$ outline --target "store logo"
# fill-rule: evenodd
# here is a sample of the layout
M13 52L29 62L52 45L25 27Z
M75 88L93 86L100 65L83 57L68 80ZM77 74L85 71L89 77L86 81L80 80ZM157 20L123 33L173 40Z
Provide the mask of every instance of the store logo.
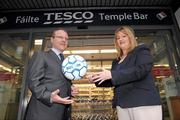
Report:
M7 22L7 18L6 17L2 17L1 19L0 17L0 24L6 23Z
M162 20L167 17L166 13L162 12L158 13L156 16L159 20Z
M88 23L92 23L94 20L93 21L94 14L92 12L86 11L84 12L66 12L62 13L64 12L56 13L44 13L45 18L46 16L46 21L42 24L70 24L74 23L72 24Z

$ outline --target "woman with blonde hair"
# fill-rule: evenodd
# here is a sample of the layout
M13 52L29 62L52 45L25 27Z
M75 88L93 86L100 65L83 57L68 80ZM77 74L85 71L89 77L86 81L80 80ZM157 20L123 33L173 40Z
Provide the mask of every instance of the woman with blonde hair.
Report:
M118 116L118 120L162 120L162 109L160 100L160 96L155 86L154 80L152 76L151 71L153 65L153 61L152 57L150 53L150 49L144 44L138 45L136 39L134 31L130 26L120 26L115 32L115 40L114 38L115 47L118 51L117 58L113 60L111 70L104 70L93 75L88 79L95 84L100 87L108 87L113 86L114 88L113 107L116 107Z

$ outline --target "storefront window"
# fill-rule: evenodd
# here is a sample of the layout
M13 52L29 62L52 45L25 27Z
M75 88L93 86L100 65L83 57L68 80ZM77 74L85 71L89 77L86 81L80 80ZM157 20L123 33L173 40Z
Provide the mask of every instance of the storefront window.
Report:
M154 61L154 65L152 71L153 76L154 76L157 89L161 97L163 105L163 118L169 119L171 116L171 111L168 100L169 100L169 91L173 90L167 89L167 84L168 80L173 81L172 89L175 91L173 95L177 95L176 89L176 85L174 81L174 73L175 69L171 69L175 66L176 61L172 61L172 56L168 49L172 49L171 35L168 31L164 30L137 30L136 33L137 40L139 44L145 44L151 49L151 53ZM88 73L101 71L103 68L107 69L111 69L112 60L116 58L116 51L114 48L114 38L113 33L103 34L98 34L98 30L97 32L89 33L85 32L80 35L72 33L70 33L69 46L66 51L64 51L65 56L72 54L77 54L83 57L87 60L88 66ZM116 120L117 118L115 111L112 109L111 105L113 93L113 88L98 88L93 84L88 82L85 76L82 80L73 81L73 84L78 87L80 92L75 99L76 102L72 105L72 119L84 119L95 118L112 120ZM34 33L33 36L34 44L33 51L40 50L47 50L51 47L50 44L50 33ZM42 40L40 45L38 45L34 42L37 40Z
M24 72L25 59L28 55L27 52L28 48L28 39L29 35L24 33L25 34L21 34L17 33L18 34L0 34L0 119L3 120L16 120L17 118L18 110L19 106L20 94L22 82L23 70Z

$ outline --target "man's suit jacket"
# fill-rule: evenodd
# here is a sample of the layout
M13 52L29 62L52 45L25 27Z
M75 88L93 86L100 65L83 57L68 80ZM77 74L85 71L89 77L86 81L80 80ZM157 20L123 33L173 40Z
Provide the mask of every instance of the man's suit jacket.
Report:
M115 59L112 64L111 75L112 73L112 79L104 82L100 85L97 84L95 85L105 87L114 86L114 88L113 107L117 106L121 106L123 108L128 108L142 106L161 105L160 98L158 91L155 86L155 82L151 74L151 70L153 65L153 60L151 55L150 54L150 50L143 44L138 46L134 49L134 50L130 52L124 60L123 62L119 63L119 60Z
M27 110L26 120L66 120L67 118L68 117L64 118L64 114L68 114L65 112L68 105L59 104L53 103L50 102L50 98L51 92L56 90L57 89L61 90L60 91L60 95L61 97L65 97L70 96L71 88L71 82L65 78L62 72L61 66L62 62L55 53L51 50L50 50L46 52L39 51L35 53L34 54L29 64L27 77L29 89L31 90L32 94L30 101L28 105Z

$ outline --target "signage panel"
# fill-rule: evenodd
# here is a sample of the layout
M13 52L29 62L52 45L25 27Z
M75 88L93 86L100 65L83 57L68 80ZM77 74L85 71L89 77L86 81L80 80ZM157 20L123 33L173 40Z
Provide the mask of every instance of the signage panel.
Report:
M100 25L98 26L105 25L169 25L173 24L173 22L171 14L170 9L101 9L93 10L95 9L91 10L60 10L38 11L34 11L12 12L0 12L0 29L6 29L11 28L9 29L18 28L27 28L42 27L73 26L85 26Z

